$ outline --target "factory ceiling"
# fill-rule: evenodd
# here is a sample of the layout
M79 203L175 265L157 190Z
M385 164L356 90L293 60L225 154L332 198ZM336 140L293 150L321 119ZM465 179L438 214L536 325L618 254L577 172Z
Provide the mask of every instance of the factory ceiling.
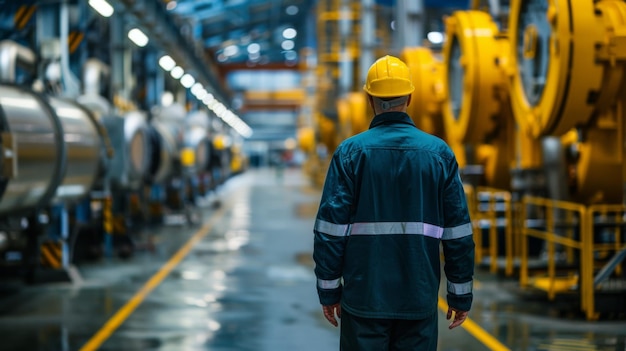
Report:
M170 0L165 2L166 9L182 23L181 30L189 34L204 46L205 54L215 65L222 78L227 82L230 72L244 70L256 74L260 70L297 70L302 48L314 45L314 25L307 30L307 25L315 24L314 8L315 0ZM279 143L288 138L293 138L296 132L298 107L281 99L275 99L273 93L264 94L272 98L265 99L262 95L246 94L246 90L262 90L268 88L260 84L263 79L248 79L252 84L247 89L240 86L227 86L233 94L233 103L239 107L239 113L243 120L253 128L254 133L251 139ZM257 100L252 100L251 96L256 96Z
M140 26L154 41L153 45L167 53L188 70L212 93L230 107L237 109L244 121L252 124L256 136L271 135L273 139L279 140L295 134L299 98L292 92L286 91L279 94L247 94L245 88L229 86L227 82L231 72L245 70L251 73L270 70L282 70L297 74L303 49L309 47L315 50L317 45L316 25L317 19L315 9L319 0L109 0L115 8ZM0 0L0 24L5 24L1 28L13 28L15 20L13 14L25 4L47 4L50 0L23 0L16 2L8 0ZM466 7L471 0L424 0L425 8L451 8ZM393 6L397 0L374 0L378 5ZM248 79L255 88L264 88L260 83L269 79ZM245 97L257 97L256 104L246 103ZM87 0L67 0L72 4L85 4ZM485 3L499 0L478 0ZM290 77L280 72L280 77ZM1 32L10 37L10 32ZM240 81L246 81L239 75ZM272 106L275 101L281 102Z
M179 0L167 2L166 6L172 13L185 19L188 26L185 30L192 31L194 36L203 42L204 46L220 65L227 68L231 65L242 68L264 66L271 68L285 68L294 67L298 59L298 52L306 44L304 36L308 16L315 0L292 0L288 1L274 0Z

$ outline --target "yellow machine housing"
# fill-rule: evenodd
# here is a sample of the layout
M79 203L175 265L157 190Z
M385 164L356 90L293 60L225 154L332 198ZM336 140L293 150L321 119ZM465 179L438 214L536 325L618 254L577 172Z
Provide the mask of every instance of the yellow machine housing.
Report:
M602 66L596 59L596 44L601 43L605 33L601 18L595 14L593 1L556 0L548 2L533 2L513 0L510 7L511 55L513 72L511 76L512 104L519 128L527 128L534 137L545 135L560 136L572 129L582 125L586 125L598 99L598 93L602 88Z
M407 112L411 117L418 128L428 133L444 138L444 131L442 113L442 106L445 94L444 89L444 67L442 62L436 58L432 51L428 48L422 47L412 47L403 49L400 57L406 63L410 70L415 91L412 94L410 105L408 107Z
M515 148L513 123L510 110L506 72L508 65L508 41L505 35L500 33L495 23L486 12L472 10L455 12L446 22L447 39L443 50L445 67L443 80L447 94L444 101L443 112L446 139L454 150L461 167L468 163L481 164L484 168L484 185L508 189L510 185L510 170ZM472 158L465 162L465 156Z

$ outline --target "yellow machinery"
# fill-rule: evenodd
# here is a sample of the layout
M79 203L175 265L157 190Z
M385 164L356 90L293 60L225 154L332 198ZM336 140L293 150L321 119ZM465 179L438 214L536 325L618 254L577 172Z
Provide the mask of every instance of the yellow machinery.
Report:
M569 178L572 199L581 202L620 202L623 196L621 190L622 172L621 113L621 102L617 100L617 93L623 83L623 67L620 61L620 50L624 50L623 39L623 1L599 1L596 6L592 1L571 1L561 0L549 4L517 1L512 3L510 21L512 57L515 74L511 75L512 104L516 121L521 132L536 138L549 135L562 136L575 129L576 136L567 138L571 150Z
M514 120L511 110L507 77L510 70L509 40L505 33L500 32L497 25L487 12L471 10L454 12L446 21L446 40L443 50L443 81L445 93L442 110L445 139L454 151L465 180L468 184L466 191L473 221L476 246L476 262L481 263L488 258L490 272L497 272L500 257L505 256L505 274L513 275L513 259L519 247L514 240L512 215L513 207L511 170L519 166L520 150L516 144ZM531 162L526 165L539 162L535 159Z
M445 139L442 115L442 106L444 98L443 63L435 57L434 53L430 49L423 47L412 47L403 49L400 57L407 65L410 69L415 90L412 94L411 101L407 111L418 128L426 132Z
M506 69L508 61L508 41L504 35L500 34L495 23L487 13L480 11L457 11L446 20L447 41L444 45L444 82L447 94L443 110L446 139L454 150L461 168L468 164L481 164L484 169L484 178L480 183L493 187L508 188L510 184L510 161L514 156L513 132L506 81Z
M567 169L566 184L571 202L525 196L521 203L522 215L520 220L523 248L520 277L520 284L547 291L549 299L554 299L557 294L577 292L581 299L580 307L588 319L597 319L602 308L614 312L614 298L622 299L626 295L622 262L626 254L623 201L624 197L624 101L623 92L625 80L623 75L626 56L626 2L615 0L557 0L549 2L516 0L511 2L510 25L512 73L510 77L512 105L519 132L528 138L560 137L566 151ZM530 238L542 241L547 252L547 271L533 274L529 272L531 254L526 250ZM595 295L602 293L604 298L595 300Z
M340 141L367 130L373 116L373 112L366 100L366 94L362 92L351 92L342 98L338 99L337 104L339 127L338 136Z

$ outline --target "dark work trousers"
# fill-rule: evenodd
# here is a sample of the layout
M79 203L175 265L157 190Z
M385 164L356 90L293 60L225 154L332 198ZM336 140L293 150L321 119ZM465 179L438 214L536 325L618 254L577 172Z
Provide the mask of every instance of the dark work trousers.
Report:
M375 319L358 317L350 314L346 311L342 310L341 322L340 351L436 351L437 347L438 329L438 317L437 310L431 317L421 320Z

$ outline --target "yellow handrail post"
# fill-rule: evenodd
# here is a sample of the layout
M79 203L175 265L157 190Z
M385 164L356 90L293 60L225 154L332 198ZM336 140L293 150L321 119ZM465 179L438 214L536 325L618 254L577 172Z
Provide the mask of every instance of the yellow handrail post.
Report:
M520 276L520 284L523 288L528 285L528 245L527 230L526 211L527 213L526 197L523 198L521 205L521 219L523 220L523 224L520 230L521 244Z
M496 203L495 194L491 192L489 200L488 217L490 222L489 233L489 238L490 272L492 273L496 273L498 268L497 264L498 252L497 224Z
M554 288L555 282L555 266L556 264L555 253L554 236L555 238L554 229L554 207L549 208L548 209L546 205L546 225L547 248L548 270L548 296L549 300L554 300L555 296L555 292Z
M513 244L515 239L513 229L512 206L511 198L509 195L506 202L505 215L506 220L505 235L506 239L505 242L506 247L505 249L506 255L505 276L513 276Z

